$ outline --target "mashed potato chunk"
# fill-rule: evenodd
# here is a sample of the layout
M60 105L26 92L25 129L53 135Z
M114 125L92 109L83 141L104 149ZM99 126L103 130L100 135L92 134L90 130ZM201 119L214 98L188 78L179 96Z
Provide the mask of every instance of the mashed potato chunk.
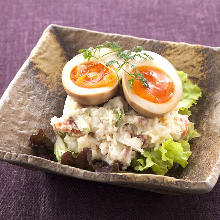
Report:
M62 117L58 118L54 116L51 120L51 124L56 134L62 138L68 150L72 152L78 153L83 150L84 147L88 147L92 149L92 160L102 160L111 165L115 162L120 162L122 165L122 169L126 169L135 157L137 152L142 153L144 149L149 147L158 148L160 144L170 138L178 140L183 138L189 123L187 116L178 114L178 107L172 111L166 114L161 117L147 118L140 115L130 108L123 98L120 96L114 97L102 106L82 106L75 101L69 96L67 96Z

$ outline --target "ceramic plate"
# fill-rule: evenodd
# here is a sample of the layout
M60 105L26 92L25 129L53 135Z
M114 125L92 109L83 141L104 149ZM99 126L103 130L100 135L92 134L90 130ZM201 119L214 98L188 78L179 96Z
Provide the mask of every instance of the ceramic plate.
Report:
M219 175L220 147L220 48L214 48L198 45L192 45L184 43L177 43L152 40L114 34L109 34L74 28L50 25L44 32L42 36L28 58L6 90L0 101L0 159L7 162L30 168L38 169L87 180L96 181L157 192L174 194L181 193L202 193L209 192L214 186L217 181ZM144 49L153 51L160 54L165 57L174 65L177 70L181 70L187 73L192 81L198 84L202 90L204 96L199 101L197 106L192 109L193 115L192 119L201 136L192 143L192 155L189 161L189 165L174 177L156 175L152 174L118 173L116 174L92 172L64 165L38 157L32 155L33 153L31 149L28 145L30 136L42 128L49 137L54 138L54 134L50 125L50 118L55 115L61 116L65 98L66 95L61 84L61 71L66 62L76 55L78 50L82 48L87 48L102 43L107 40L119 42L124 48L130 49L137 45L141 45Z

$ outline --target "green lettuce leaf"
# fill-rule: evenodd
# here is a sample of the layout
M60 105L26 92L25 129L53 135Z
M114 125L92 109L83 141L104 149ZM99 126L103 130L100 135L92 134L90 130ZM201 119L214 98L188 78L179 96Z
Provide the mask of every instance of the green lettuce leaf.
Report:
M151 149L151 151L149 151L145 150L143 154L138 156L135 160L132 161L132 165L136 171L143 171L148 169L151 168L153 172L159 175L165 175L168 171L172 167L174 163L178 163L179 164L184 168L186 167L188 163L187 161L190 155L191 155L190 146L188 142L184 140L183 140L176 142L172 140L174 139L170 139L164 142L163 142L161 146L157 150Z
M183 107L180 107L178 113L182 115L185 115L190 116L191 115L191 111L187 108Z
M196 131L194 127L194 123L190 122L189 121L189 125L187 133L185 138L183 139L188 142L189 141L195 138L200 137L200 134Z
M151 149L150 151L145 150L143 154L139 154L132 162L133 168L137 171L143 171L151 168L154 173L161 175L165 175L172 167L174 163L178 163L180 165L184 168L186 167L188 163L187 161L191 154L189 141L194 138L201 136L194 128L194 123L190 122L187 134L184 140L180 140L177 142L173 141L173 139L170 139L162 143L158 150ZM202 95L200 88L194 84L188 79L187 74L182 71L178 71L178 75L182 81L183 89L183 94L181 100L179 104L180 105L179 114L186 115L192 115L189 109L194 103L195 105L197 101Z
M58 135L57 134L57 138L54 146L54 153L56 156L58 162L61 162L61 158L64 153L67 152L67 148L62 138Z
M179 113L185 115L191 115L191 113L189 109L192 105L197 103L197 101L202 95L201 89L196 85L194 84L188 79L187 74L182 71L177 71L180 78L182 82L183 90L183 94L180 102L179 103L180 106Z

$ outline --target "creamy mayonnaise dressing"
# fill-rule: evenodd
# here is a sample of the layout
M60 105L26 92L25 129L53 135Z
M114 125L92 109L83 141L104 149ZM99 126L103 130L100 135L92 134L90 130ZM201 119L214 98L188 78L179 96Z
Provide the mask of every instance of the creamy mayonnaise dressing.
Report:
M140 115L133 110L121 96L114 97L101 107L95 106L86 107L79 104L69 96L67 96L62 117L58 118L54 116L51 120L51 123L57 135L61 136L68 150L77 153L83 150L83 148L88 147L92 149L92 159L102 160L106 162L110 165L117 161L123 165L122 169L126 169L131 163L137 152L143 152L144 149L151 147L158 148L160 144L170 138L177 140L183 138L189 123L187 116L178 114L178 107L161 117L147 118Z

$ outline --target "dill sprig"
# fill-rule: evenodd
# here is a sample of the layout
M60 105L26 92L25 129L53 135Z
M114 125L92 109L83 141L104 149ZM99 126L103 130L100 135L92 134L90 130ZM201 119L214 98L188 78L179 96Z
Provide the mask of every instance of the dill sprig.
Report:
M149 85L147 79L145 78L144 77L137 69L135 65L131 64L131 65L133 68L134 69L134 73L130 73L125 70L126 73L131 77L128 81L130 85L131 90L132 89L134 81L135 80L137 80L141 82L144 87L148 87L149 89Z
M120 80L118 74L118 72L122 69L131 77L129 80L130 88L132 89L134 81L135 80L137 80L141 82L144 87L149 87L147 79L137 70L136 66L131 63L131 61L135 59L135 57L139 57L143 59L153 59L151 56L146 53L140 52L143 50L142 46L136 46L132 51L130 50L122 50L122 49L118 43L106 41L102 44L98 45L95 48L91 47L87 48L89 49L83 49L79 50L79 53L82 53L85 59L89 60L92 58L94 58L100 61L101 63L101 59L105 56L114 53L122 60L122 63L116 60L111 60L105 64L106 67L110 67L116 65L116 67L114 68L120 88L121 88ZM105 48L103 47L107 47L111 49L112 51L105 54L101 56L99 52L97 57L97 51L99 51L100 53L101 48ZM134 72L130 73L123 68L127 64L134 69Z

